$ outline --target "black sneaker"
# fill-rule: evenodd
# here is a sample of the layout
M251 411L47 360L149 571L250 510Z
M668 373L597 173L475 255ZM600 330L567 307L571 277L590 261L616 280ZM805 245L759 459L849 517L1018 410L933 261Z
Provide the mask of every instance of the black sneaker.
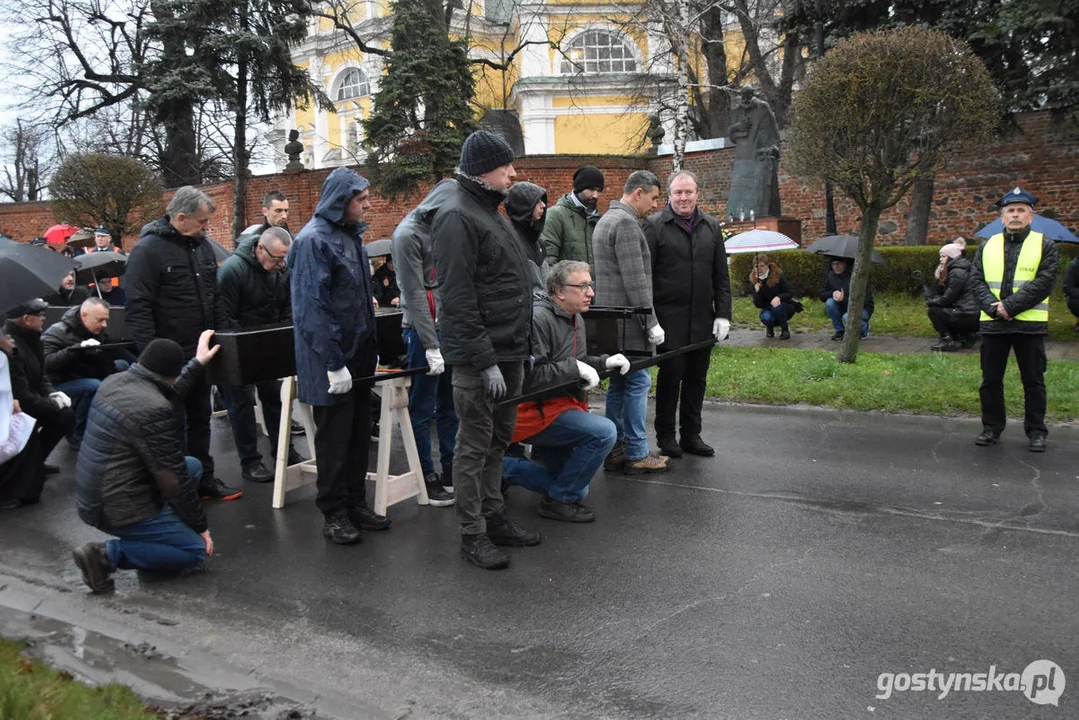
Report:
M388 529L391 525L391 521L386 516L378 515L369 507L365 504L351 503L348 509L348 515L352 523L363 530L372 531L379 531Z
M205 500L215 500L226 501L240 498L243 494L243 490L230 487L217 478L202 478L199 488L200 497Z
M1038 434L1030 437L1028 444L1028 450L1032 452L1045 452L1047 448L1047 443L1046 436Z
M657 435L657 447L660 452L668 457L679 458L683 456L683 448L681 448L673 435Z
M380 442L380 425L377 421L371 423L370 438L372 442Z
M610 472L617 472L621 470L626 461L625 448L625 444L624 440L619 440L613 445L611 450L605 459L603 466L605 471Z
M361 533L353 524L349 517L349 512L338 510L326 516L322 532L324 536L336 544L345 545L359 543L361 538Z
M260 461L256 461L242 468L242 476L245 481L260 483L266 483L274 481L274 474Z
M836 331L831 338L832 341L841 341L845 335L845 331Z
M481 568L490 570L506 568L509 564L509 557L492 544L488 536L484 534L462 535L461 551L461 558Z
M453 473L452 466L448 467L444 467L440 478L442 487L447 493L454 494Z
M291 421L290 426L290 435L305 435L306 431L303 425L295 421Z
M542 535L537 532L528 531L501 515L494 515L486 518L486 536L496 545L521 547L519 546L534 546L542 543Z
M712 457L716 454L714 448L703 441L697 433L688 437L684 436L681 439L681 449L691 454L703 457Z
M110 576L113 570L106 554L104 544L100 542L91 542L73 550L72 554L75 563L81 571L83 582L95 593L111 592L114 588L114 582Z
M288 452L287 463L290 466L306 462L307 458L304 458L298 451L291 447Z
M581 503L564 503L545 496L541 501L538 508L538 513L541 517L573 523L589 523L595 520L594 512Z
M975 439L975 444L979 446L988 446L993 445L999 442L1000 438L999 434L989 430L985 430Z
M449 507L455 505L455 497L444 490L437 474L433 472L425 478L425 485L428 497L429 504L434 507Z

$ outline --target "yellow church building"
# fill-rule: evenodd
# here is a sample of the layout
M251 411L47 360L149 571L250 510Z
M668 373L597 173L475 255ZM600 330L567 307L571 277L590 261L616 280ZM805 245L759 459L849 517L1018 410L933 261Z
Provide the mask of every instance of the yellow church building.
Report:
M658 97L673 90L676 67L669 42L646 21L632 16L626 8L641 7L640 0L621 2L557 0L462 0L463 9L454 11L451 33L468 39L471 57L491 61L475 66L477 116L483 126L500 131L523 154L626 154L646 148L650 114L656 113L670 140L673 136L673 113L661 111ZM361 118L368 117L383 69L382 56L361 52L356 43L330 20L321 17L311 23L307 40L293 51L294 63L305 68L335 104L336 114L316 108L296 109L278 123L279 134L296 127L305 148L303 162L308 169L360 163L364 158ZM323 6L336 11L369 46L388 49L391 24L389 0L336 0ZM284 168L285 156L278 156L279 169Z

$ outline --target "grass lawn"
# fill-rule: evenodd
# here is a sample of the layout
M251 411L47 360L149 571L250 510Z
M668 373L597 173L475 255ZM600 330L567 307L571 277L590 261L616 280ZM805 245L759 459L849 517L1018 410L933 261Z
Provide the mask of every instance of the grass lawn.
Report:
M708 377L707 394L710 398L729 401L783 405L801 403L839 408L952 415L961 414L977 416L980 412L978 389L981 378L978 356L942 354L887 354L860 352L854 364L838 363L833 352L764 347L756 348L719 347L714 351ZM1075 421L1079 416L1079 362L1053 361L1048 364L1045 379L1048 391L1047 420L1057 422ZM1009 363L1005 381L1005 393L1010 416L1022 416L1022 390L1015 361Z
M875 296L875 309L871 321L872 333L918 337L935 338L936 334L929 321L924 301L921 296L915 297L893 293ZM1053 340L1079 340L1073 329L1077 320L1068 310L1062 293L1055 291L1050 297L1050 317L1049 338ZM823 304L814 298L801 298L806 310L795 315L790 322L792 332L831 329L831 323L824 313ZM752 299L748 297L737 297L733 303L733 316L735 324L745 327L762 327L759 322L759 310L753 306Z
M36 660L30 660L22 656L20 644L0 638L0 720L155 720L159 715L144 708L144 704L127 688L116 685L92 688L73 680L70 675L49 668Z

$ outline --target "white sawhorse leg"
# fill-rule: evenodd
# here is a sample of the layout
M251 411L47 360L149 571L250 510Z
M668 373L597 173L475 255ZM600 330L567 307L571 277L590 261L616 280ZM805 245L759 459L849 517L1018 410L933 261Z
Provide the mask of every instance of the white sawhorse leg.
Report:
M281 391L282 414L279 429L278 450L275 465L275 474L272 506L277 509L284 507L286 492L316 482L317 474L315 456L315 426L310 406L298 402L298 419L306 430L311 453L311 459L295 465L288 465L288 450L290 446L290 437L293 401L295 397L296 378L294 376L283 379Z
M416 496L417 502L423 506L429 503L408 409L410 378L392 378L382 383L382 394L380 420L380 435L376 471L367 473L367 479L376 481L374 509L375 514L385 515L389 506ZM399 475L390 475L389 470L393 424L399 425L408 463L408 471Z

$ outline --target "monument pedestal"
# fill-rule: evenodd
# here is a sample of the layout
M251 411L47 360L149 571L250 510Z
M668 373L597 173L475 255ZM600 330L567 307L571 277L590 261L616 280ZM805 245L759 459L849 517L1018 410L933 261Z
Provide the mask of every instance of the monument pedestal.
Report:
M764 217L751 220L728 222L725 227L728 237L744 232L755 229L767 230L782 233L801 246L803 246L801 234L801 222L798 218L786 216L778 217Z

